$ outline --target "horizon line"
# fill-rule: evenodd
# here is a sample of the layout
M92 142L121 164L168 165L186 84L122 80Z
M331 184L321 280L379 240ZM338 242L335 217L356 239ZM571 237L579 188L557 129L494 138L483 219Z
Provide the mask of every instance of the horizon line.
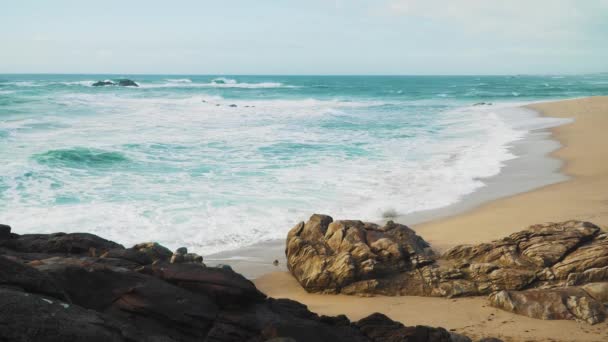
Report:
M0 75L95 75L122 76L126 75L139 76L294 76L298 77L303 76L330 77L340 76L347 77L429 77L453 76L455 77L462 76L547 76L564 76L587 75L607 74L608 71L602 71L598 72L572 73L518 73L492 74L488 73L476 74L473 73L469 74L406 74L335 74L282 74L278 73L258 74L219 73L166 73L88 73L38 72L0 72Z

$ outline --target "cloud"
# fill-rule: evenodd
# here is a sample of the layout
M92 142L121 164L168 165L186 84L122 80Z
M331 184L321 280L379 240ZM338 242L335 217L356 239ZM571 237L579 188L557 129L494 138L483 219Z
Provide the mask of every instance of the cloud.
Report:
M552 40L565 39L570 40L580 38L591 33L588 27L593 23L603 23L607 27L608 13L608 0L588 0L584 1L576 0L519 0L501 1L479 0L389 0L386 4L386 10L393 15L419 18L430 21L434 21L449 25L468 34L475 34L500 38L524 38L528 40Z

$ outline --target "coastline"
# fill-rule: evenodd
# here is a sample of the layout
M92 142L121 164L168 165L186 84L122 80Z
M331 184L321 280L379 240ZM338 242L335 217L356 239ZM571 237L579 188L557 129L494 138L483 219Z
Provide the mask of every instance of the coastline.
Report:
M561 159L552 156L551 153L560 148L560 143L553 137L550 128L567 123L568 119L550 120L555 118L543 117L540 112L523 104L505 104L491 108L488 113L496 113L515 126L521 125L518 119L532 126L519 127L527 132L522 139L513 141L508 145L509 151L518 157L506 161L498 174L483 179L484 186L462 197L459 201L444 207L399 215L390 220L416 228L416 225L423 225L467 212L492 201L533 190L549 185L565 181L569 178L560 171L563 163ZM218 252L205 256L205 261L213 265L228 264L251 280L271 272L286 271L283 238L261 242L241 248ZM432 246L436 249L443 250L445 246L442 242L435 241ZM279 261L279 267L272 266L274 259ZM386 220L376 222L384 224ZM334 219L345 219L339 216ZM533 173L527 172L534 169Z
M608 148L602 140L603 131L608 125L608 115L602 116L602 113L608 113L608 97L604 96L533 104L528 106L544 116L575 119L573 121L550 129L552 136L563 145L550 155L562 161L561 173L569 177L566 181L548 185L532 190L485 203L471 210L452 216L413 226L416 231L434 246L442 250L459 244L476 243L497 239L536 223L574 219L590 221L604 228L608 226L608 195L603 195L602 191L608 189Z
M550 155L562 161L561 172L569 178L563 181L484 203L463 213L412 226L423 238L440 251L458 244L475 243L497 239L536 223L574 219L591 221L605 229L608 225L608 159L608 146L603 141L603 132L608 126L608 97L604 96L533 104L527 106L544 116L560 118L574 118L572 122L551 128L551 136L561 143L561 147ZM460 298L456 299L413 297L381 297L363 298L339 295L333 296L306 293L289 273L279 271L263 275L255 280L256 287L272 297L294 299L307 305L312 311L327 315L344 314L353 320L378 310L405 324L422 324L439 325L473 337L496 336L508 341L544 340L561 341L599 341L608 337L608 323L602 323L591 327L572 321L543 321L511 314L487 306L485 298Z

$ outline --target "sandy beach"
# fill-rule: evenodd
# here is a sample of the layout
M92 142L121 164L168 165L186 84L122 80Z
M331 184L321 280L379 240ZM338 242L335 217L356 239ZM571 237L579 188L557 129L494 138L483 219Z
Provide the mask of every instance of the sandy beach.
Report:
M574 219L590 221L604 228L608 227L608 145L604 141L604 132L608 127L608 97L587 98L534 104L528 107L546 116L575 119L571 123L551 129L553 136L563 146L551 155L563 161L562 173L569 176L568 180L531 191L488 202L472 210L453 216L413 226L415 230L437 250L442 251L458 244L476 243L498 239L536 223ZM604 322L593 326L572 321L543 321L515 315L488 307L485 298L468 298L456 299L409 297L381 297L365 298L345 296L314 295L306 293L287 272L275 272L259 277L254 283L269 296L280 298L290 298L301 302L317 313L330 315L345 314L351 319L355 320L375 312L381 312L407 325L420 324L445 327L472 337L494 336L509 341L604 341L608 339L608 323Z

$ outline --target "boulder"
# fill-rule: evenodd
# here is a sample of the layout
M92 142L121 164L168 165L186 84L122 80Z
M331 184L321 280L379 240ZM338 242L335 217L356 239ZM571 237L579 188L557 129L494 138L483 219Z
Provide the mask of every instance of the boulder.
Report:
M8 240L0 240L0 246L18 252L56 254L86 254L94 256L99 255L115 248L124 248L123 246L116 243L88 233L73 233L69 234L63 233L56 233L52 234L24 234Z
M541 285L566 285L570 273L570 283L608 280L608 240L598 227L588 222L570 221L535 225L497 241L475 245L462 245L454 247L438 257L433 254L428 244L411 229L390 221L383 227L359 221L334 221L328 216L314 214L308 222L298 224L288 233L286 252L289 270L308 292L318 292L369 295L414 295L450 297L484 295L503 290L518 290Z
M118 80L118 86L129 87L139 87L139 85L135 82L129 79L122 79Z
M170 259L173 253L167 248L155 242L147 242L145 243L141 243L134 245L131 249L147 254L153 261L159 260L162 261L166 261Z
M608 297L608 287L602 282L608 282L608 235L592 223L572 220L558 223L536 224L500 240L474 245L459 245L438 256L434 255L427 243L409 228L389 221L383 228L375 224L352 220L336 221L325 215L314 215L306 222L301 222L288 232L286 244L286 253L289 271L308 292L337 293L352 295L407 295L448 297L492 295L491 300L495 306L517 313L545 319L577 319L592 323L604 320L603 305ZM535 299L544 304L533 305ZM576 287L587 283L586 287Z
M7 225L1 224L0 225L0 239L7 239L11 238L11 227Z
M92 84L92 86L96 87L103 86L110 86L117 85L114 82L105 80L107 81L98 81Z
M170 262L171 263L195 263L203 265L203 257L197 254L193 253L188 253L188 251L186 247L180 247L175 251L171 257Z
M605 316L605 310L603 304L590 296L582 289L575 287L568 287L564 288L542 289L533 289L522 291L500 291L489 296L490 305L508 311L535 318L552 320L557 319L574 319L583 321L591 324L595 324L604 320Z
M452 342L453 340L449 332L442 328L435 328L424 326L418 326L406 327L402 324L391 320L386 316L378 312L358 321L355 325L368 337L374 341L381 341L394 342L405 341L428 342Z
M390 221L384 226L358 221L334 221L330 216L314 214L306 223L301 222L289 231L286 250L287 264L290 271L308 292L338 293L343 288L358 281L380 278L400 272L407 272L433 262L434 255L427 243L408 227L396 224Z

